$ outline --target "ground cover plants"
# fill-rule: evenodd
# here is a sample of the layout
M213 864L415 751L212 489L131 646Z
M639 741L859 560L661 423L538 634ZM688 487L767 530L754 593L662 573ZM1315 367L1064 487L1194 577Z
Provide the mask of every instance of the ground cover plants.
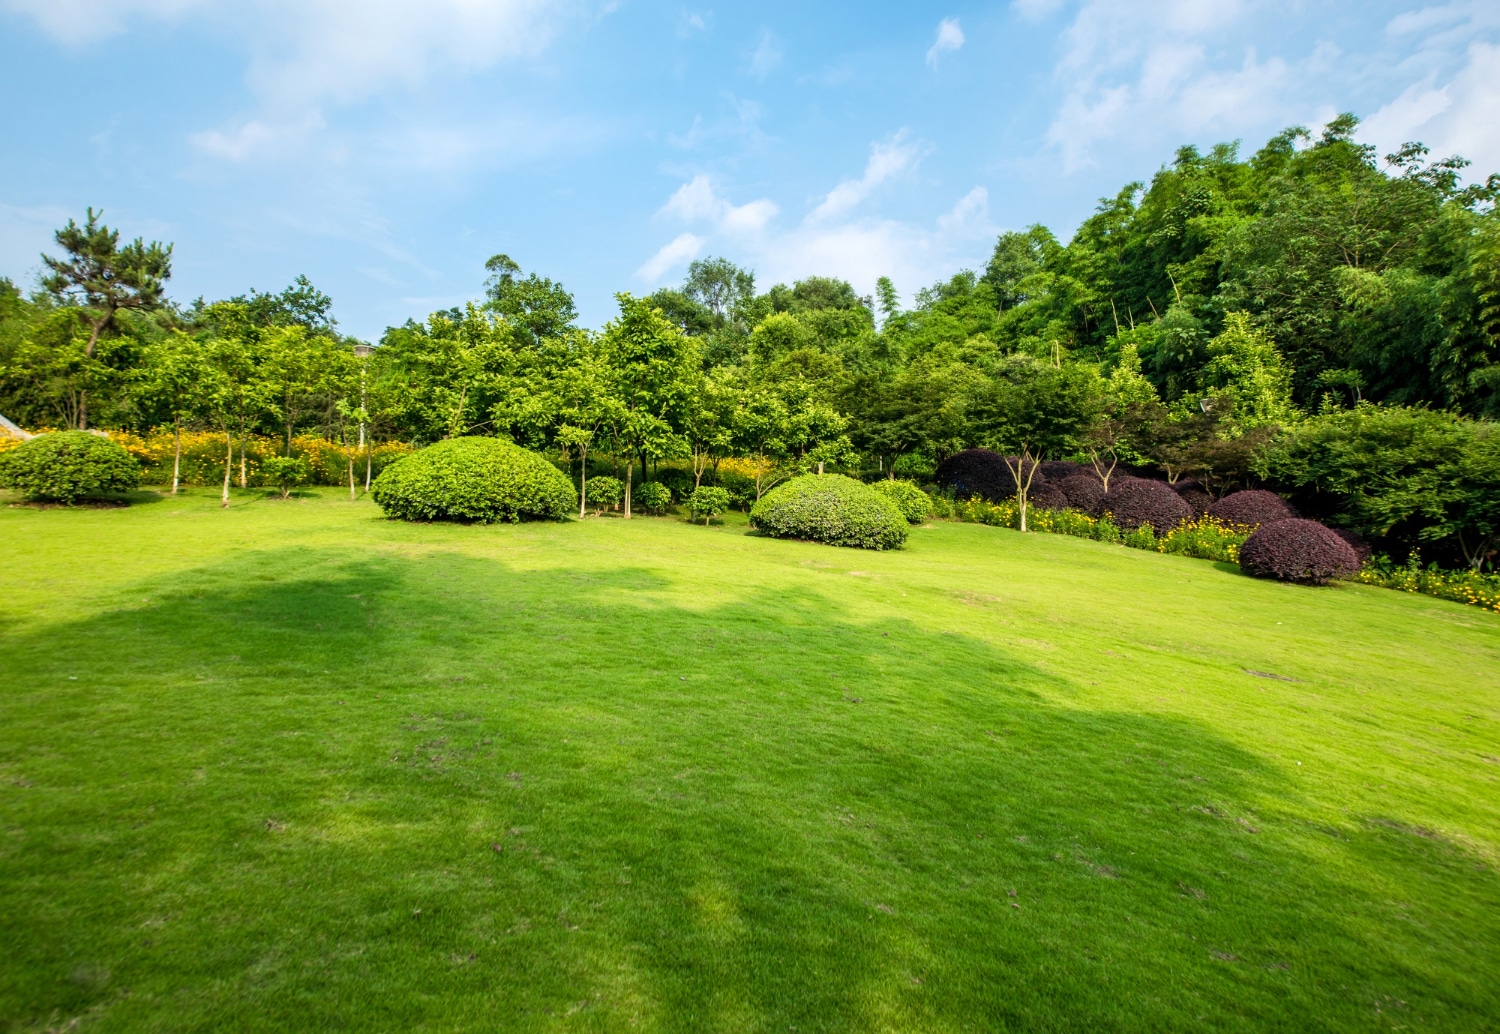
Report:
M0 825L0 1013L12 1029L1016 1030L1484 1030L1498 1013L1500 887L1497 883L1500 631L1490 613L1346 582L1321 589L1250 579L1227 567L1084 540L939 521L911 529L907 549L868 553L750 535L738 513L707 529L672 520L471 525L394 522L337 489L305 489L284 504L253 492L189 489L123 510L0 509Z

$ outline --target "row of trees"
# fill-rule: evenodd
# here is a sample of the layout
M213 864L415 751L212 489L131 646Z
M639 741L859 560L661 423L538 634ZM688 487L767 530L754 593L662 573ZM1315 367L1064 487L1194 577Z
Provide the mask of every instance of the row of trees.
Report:
M950 452L985 444L1012 456L1090 456L1106 472L1118 463L1159 468L1171 478L1195 477L1216 493L1258 475L1318 497L1341 493L1325 473L1313 482L1266 458L1309 420L1376 404L1446 412L1457 427L1474 428L1500 410L1500 179L1462 187L1459 159L1430 162L1417 144L1380 160L1352 139L1356 120L1343 115L1317 138L1289 129L1245 161L1230 144L1204 155L1187 147L1146 186L1129 183L1062 245L1042 226L1000 236L988 266L919 291L909 307L886 278L868 298L840 280L816 277L758 292L753 274L721 258L694 262L683 285L642 298L619 294L619 315L598 332L580 328L566 288L499 254L489 261L483 298L389 330L374 348L340 335L327 297L302 278L284 291L174 307L164 296L172 249L139 241L124 245L94 214L58 232L59 257L30 296L0 282L0 411L30 426L220 427L230 439L256 431L280 434L289 453L296 432L316 431L349 449L351 487L360 446L373 438L428 442L458 435L501 434L576 462L586 478L589 458L607 452L627 477L671 457L689 460L698 478L728 455L756 458L757 493L781 470L835 467L921 474ZM1012 465L1024 511L1029 465ZM226 450L226 489L235 461L232 441Z

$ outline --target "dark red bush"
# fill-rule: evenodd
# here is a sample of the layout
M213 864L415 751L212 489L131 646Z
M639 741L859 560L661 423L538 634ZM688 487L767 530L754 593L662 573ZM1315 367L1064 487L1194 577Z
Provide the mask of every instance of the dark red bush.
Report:
M1287 519L1297 518L1298 514L1284 499L1272 492L1260 489L1238 491L1225 496L1210 507L1208 513L1217 519L1228 523L1255 526L1263 526Z
M1033 481L1028 495L1029 505L1047 509L1066 509L1069 505L1068 498L1061 488L1052 482L1042 479L1039 474Z
M1368 541L1358 532L1346 529L1333 528L1332 531L1349 545L1354 552L1361 567L1372 557L1372 549Z
M1083 468L1078 464L1067 461L1043 461L1039 466L1039 474L1045 477L1051 482L1058 483L1070 476L1080 473Z
M1092 513L1097 503L1104 495L1103 486L1095 475L1080 473L1063 479L1059 486L1066 497L1071 507L1086 513Z
M1213 503L1213 499L1210 493L1203 487L1201 483L1193 479L1185 479L1170 485L1180 497L1192 507L1195 518L1200 517L1209 511Z
M942 488L952 489L958 498L966 499L976 496L995 503L1016 496L1015 478L1000 455L989 449L970 449L949 456L937 467L936 478Z
M1095 516L1111 513L1115 523L1125 529L1134 530L1148 523L1159 537L1174 529L1181 521L1193 518L1192 508L1164 482L1132 478L1122 481L1112 478L1110 491L1100 498L1093 511Z
M1240 549L1240 565L1243 572L1256 576L1316 585L1326 584L1330 578L1345 577L1358 572L1360 565L1355 551L1343 538L1319 522L1297 518L1290 518L1263 525L1249 537Z

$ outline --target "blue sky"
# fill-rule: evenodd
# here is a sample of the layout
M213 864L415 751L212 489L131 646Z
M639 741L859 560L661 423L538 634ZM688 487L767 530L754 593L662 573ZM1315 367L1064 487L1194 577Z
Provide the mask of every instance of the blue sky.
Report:
M584 323L598 327L614 312L613 293L679 282L690 258L718 253L756 270L760 287L815 273L847 277L864 293L885 273L905 295L961 268L983 266L996 232L1042 221L1066 237L1102 196L1152 174L1180 144L1242 139L1249 150L1288 124L1317 125L1342 109L1356 111L1382 154L1410 138L1473 159L1477 175L1500 170L1500 2L1469 3L1033 0L983 4L554 2L530 0L0 0L0 95L5 107L0 184L0 275L30 283L53 228L93 204L127 235L175 241L174 298L279 289L301 272L333 297L342 328L363 337L479 294L485 258L499 250L575 291Z

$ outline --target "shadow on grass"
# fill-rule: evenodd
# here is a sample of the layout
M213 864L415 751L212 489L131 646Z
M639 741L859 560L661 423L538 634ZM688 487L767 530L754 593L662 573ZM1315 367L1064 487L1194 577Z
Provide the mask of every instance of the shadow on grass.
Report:
M860 623L832 598L806 591L707 603L645 568L525 570L453 554L370 559L341 549L289 549L254 554L129 594L150 602L39 631L0 631L0 659L12 677L0 705L0 774L10 779L0 860L0 1007L13 1023L48 1026L93 1014L114 1029L414 1028L687 1030L1365 1028L1382 1008L1426 1024L1461 1028L1491 1017L1493 965L1461 966L1460 944L1494 944L1495 888L1470 855L1393 828L1312 827L1279 816L1297 800L1282 773L1188 720L1072 709L1068 685L1018 655L902 622ZM1379 886L1401 885L1403 901L1439 907L1459 888L1472 911L1446 931L1408 925Z

